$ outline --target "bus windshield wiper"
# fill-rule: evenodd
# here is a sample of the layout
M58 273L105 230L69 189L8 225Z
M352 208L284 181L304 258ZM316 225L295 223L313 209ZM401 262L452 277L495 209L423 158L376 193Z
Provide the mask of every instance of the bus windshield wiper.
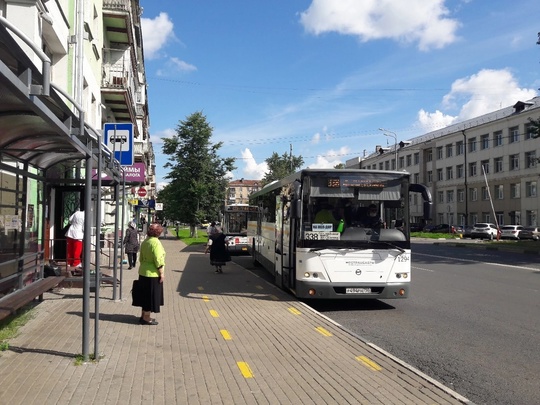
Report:
M369 241L369 243L378 244L376 243L385 244L394 248L400 251L401 253L402 254L406 252L404 249L390 242L377 240L378 241Z

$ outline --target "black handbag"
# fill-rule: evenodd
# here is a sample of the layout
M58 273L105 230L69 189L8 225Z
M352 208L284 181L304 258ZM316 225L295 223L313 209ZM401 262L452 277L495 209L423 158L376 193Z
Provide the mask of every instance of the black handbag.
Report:
M143 306L143 292L139 280L133 280L132 291L131 290L132 296L132 306L141 307Z

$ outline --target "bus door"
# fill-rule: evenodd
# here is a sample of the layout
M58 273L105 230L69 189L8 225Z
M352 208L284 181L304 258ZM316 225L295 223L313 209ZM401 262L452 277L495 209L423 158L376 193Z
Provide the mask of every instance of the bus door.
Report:
M291 217L291 206L292 202L285 196L278 196L279 201L276 201L276 210L278 215L276 217L276 261L275 266L276 270L275 281L277 285L284 289L294 289L295 285L294 258L294 234L293 225L294 221Z
M283 233L284 227L284 207L283 200L281 195L276 195L275 230L275 245L274 264L275 274L274 272L275 279L275 283L279 288L284 288L283 281L283 277L284 237Z

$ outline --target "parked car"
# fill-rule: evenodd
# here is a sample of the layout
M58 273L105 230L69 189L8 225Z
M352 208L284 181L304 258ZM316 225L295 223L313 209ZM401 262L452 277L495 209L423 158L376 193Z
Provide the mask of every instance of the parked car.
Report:
M505 225L501 227L501 238L504 239L510 239L519 240L520 238L520 234L523 228L523 226L519 225Z
M458 234L462 234L464 230L463 226L461 225L452 225L453 231L452 229L452 233Z
M520 239L529 239L537 241L540 240L540 227L534 226L530 227L525 227L521 230L520 235L519 234Z
M436 227L436 225L430 224L431 225L426 225L422 230L422 232L431 232L432 229Z
M489 239L492 240L497 237L498 230L496 225L492 223L475 223L471 232L471 238Z
M473 226L466 225L468 226L464 226L463 229L462 235L465 239L465 237L469 237L470 239L472 232Z
M421 224L417 223L411 223L410 226L410 232L419 232L423 231L423 226Z

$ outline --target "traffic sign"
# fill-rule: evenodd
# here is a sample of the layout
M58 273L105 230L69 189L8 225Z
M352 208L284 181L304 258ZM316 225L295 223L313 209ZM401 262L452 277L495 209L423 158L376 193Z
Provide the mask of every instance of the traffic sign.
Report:
M115 159L119 161L121 166L131 166L134 164L133 125L132 123L104 123L104 143L114 154Z
M138 189L138 196L141 197L145 197L147 194L147 192L145 188L142 187Z

